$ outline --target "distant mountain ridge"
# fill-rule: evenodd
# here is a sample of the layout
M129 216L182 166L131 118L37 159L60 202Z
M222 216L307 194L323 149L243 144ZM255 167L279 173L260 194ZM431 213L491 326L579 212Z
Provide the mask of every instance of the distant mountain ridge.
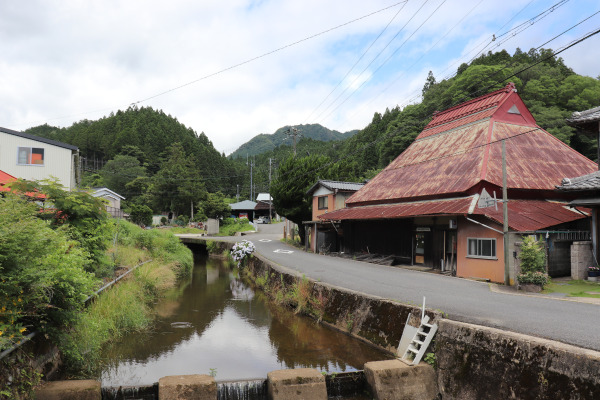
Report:
M257 155L265 152L270 151L283 144L290 145L293 143L292 138L285 134L291 128L297 128L299 135L298 140L301 138L309 138L325 142L337 140L344 140L356 134L359 130L354 130L343 133L326 128L319 124L302 124L300 125L280 127L274 134L260 134L240 146L239 148L229 155L229 159L244 158L242 157Z

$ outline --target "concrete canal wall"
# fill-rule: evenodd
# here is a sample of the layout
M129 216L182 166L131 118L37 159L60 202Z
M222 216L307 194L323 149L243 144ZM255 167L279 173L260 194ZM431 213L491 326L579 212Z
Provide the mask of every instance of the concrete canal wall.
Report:
M441 399L600 399L600 352L584 349L554 341L446 319L438 312L427 310L427 314L439 325L433 348L435 355L435 368L438 391ZM408 314L420 318L420 308L332 286L319 282L310 281L312 297L323 300L322 322L395 354ZM259 255L250 260L247 268L252 275L266 277L272 282L285 282L288 286L298 284L304 279L296 272L275 264ZM556 323L560 323L559 315Z

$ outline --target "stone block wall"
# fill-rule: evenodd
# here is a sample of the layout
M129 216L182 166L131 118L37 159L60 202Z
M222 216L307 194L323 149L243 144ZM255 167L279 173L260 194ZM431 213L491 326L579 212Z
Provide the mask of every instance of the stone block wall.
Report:
M571 277L574 279L587 279L588 275L588 268L593 265L592 245L590 241L580 241L578 242L574 242L571 246Z

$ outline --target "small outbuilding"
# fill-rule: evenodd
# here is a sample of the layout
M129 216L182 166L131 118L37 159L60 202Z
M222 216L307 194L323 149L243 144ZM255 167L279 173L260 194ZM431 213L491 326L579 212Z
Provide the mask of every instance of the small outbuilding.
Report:
M305 231L307 236L306 245L310 245L310 250L314 252L335 252L339 251L339 242L338 238L341 234L339 224L328 220L324 221L318 218L320 215L340 209L345 207L345 203L347 199L364 185L364 183L347 182L328 180L319 180L305 193L309 196L312 196L312 220L303 222L306 227Z

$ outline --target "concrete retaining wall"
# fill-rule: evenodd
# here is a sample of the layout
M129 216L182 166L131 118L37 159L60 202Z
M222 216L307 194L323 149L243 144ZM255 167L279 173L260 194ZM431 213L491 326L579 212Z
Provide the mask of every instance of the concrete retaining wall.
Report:
M443 399L579 399L600 399L600 353L557 342L506 331L448 320L441 320L436 338L436 353L438 386Z
M434 346L436 357L436 375L441 399L596 399L600 398L600 352L580 348L545 339L444 319L437 312L426 312L439 326ZM312 282L312 296L324 298L323 322L394 354L409 313L420 318L419 308L344 289L337 288L318 282ZM302 278L296 272L272 263L260 256L255 256L247 267L251 273L257 276L268 274L270 280L290 285L298 282ZM556 323L561 323L558 315Z

